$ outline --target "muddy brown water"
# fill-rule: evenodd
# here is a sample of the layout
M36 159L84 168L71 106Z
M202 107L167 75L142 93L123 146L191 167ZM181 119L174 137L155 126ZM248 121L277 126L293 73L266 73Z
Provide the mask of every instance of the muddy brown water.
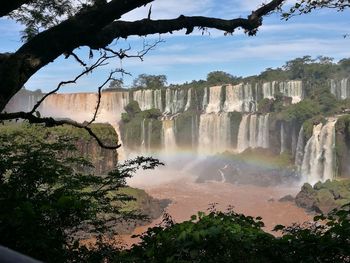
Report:
M288 194L295 196L300 188L296 187L262 187L251 185L235 185L227 183L217 182L210 182L198 184L194 182L194 178L183 176L174 176L173 180L168 181L164 180L155 184L156 180L149 179L144 181L142 180L136 180L130 183L133 186L145 189L147 193L156 198L161 199L169 199L173 202L167 207L166 212L169 213L176 222L182 222L190 219L191 215L197 214L198 211L207 211L211 203L216 203L217 210L226 210L229 206L233 206L235 212L237 212L256 217L261 216L265 225L265 231L275 234L272 230L276 224L289 225L296 223L301 223L312 220L312 215L308 214L302 209L298 207L292 202L280 202L277 200ZM139 239L130 237L130 235L124 235L118 238L118 239L126 244L127 247L135 243L139 242ZM161 218L153 221L151 224L137 228L133 234L140 234L146 231L150 227L157 225L161 222Z

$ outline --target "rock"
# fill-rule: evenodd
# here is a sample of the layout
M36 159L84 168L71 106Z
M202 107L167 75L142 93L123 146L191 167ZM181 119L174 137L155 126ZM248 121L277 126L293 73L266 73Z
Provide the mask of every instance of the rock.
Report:
M310 184L307 183L303 185L301 190L297 195L295 198L295 202L297 205L298 206L303 208L309 211L313 211L315 206L316 198L316 192L312 187Z
M339 209L344 205L350 202L350 180L336 181L332 181L328 180L323 183L319 182L312 187L310 184L304 184L301 190L297 195L295 199L295 203L299 206L309 211L314 211L318 213L328 214L330 212L334 209Z
M291 195L287 195L283 197L278 200L280 202L294 202L295 200L295 198Z
M316 201L314 205L314 209L315 211L320 213L327 214L335 208L337 207L333 194L328 190L330 189L321 188L317 193L316 197Z

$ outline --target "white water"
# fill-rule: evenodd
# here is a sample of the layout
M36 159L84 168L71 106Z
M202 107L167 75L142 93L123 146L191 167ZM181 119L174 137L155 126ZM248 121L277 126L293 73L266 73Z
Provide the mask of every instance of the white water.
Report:
M297 144L295 154L295 164L297 168L298 166L298 172L301 172L301 166L303 161L304 151L304 129L302 125L301 127L298 136Z
M164 113L168 115L175 114L180 112L184 110L185 102L185 92L184 90L172 89L166 89L166 98L165 111Z
M331 92L336 98L341 100L346 99L350 97L350 89L347 77L339 81L333 80L331 80Z
M248 148L259 148L257 147L265 148L269 148L269 114L263 115L250 114L248 115L243 115L239 128L238 136L238 140L237 151L242 152Z
M286 146L286 134L284 126L284 125L283 121L281 124L280 133L281 142L280 143L281 146L280 153L281 154L285 152L287 147Z
M328 179L333 179L335 176L335 171L334 167L335 163L335 153L334 149L335 145L335 126L337 119L333 118L329 118L326 124L324 125L321 123L314 126L313 131L313 135L308 141L305 147L303 160L301 169L301 173L304 180L313 184L319 181L325 182Z
M292 98L292 104L300 102L303 98L303 90L302 81L296 81L278 82L272 81L274 82L269 82L263 83L262 89L263 93L263 98L273 99L278 91L283 95Z
M162 120L162 143L165 153L170 153L174 151L176 151L177 148L175 134L175 123L174 119L168 118L166 118Z
M213 86L215 87L210 87L209 96L209 102L206 108L206 113L217 113L221 111L221 96L222 86Z
M187 95L187 102L185 107L185 111L189 110L191 106L191 102L192 96L191 97L192 91L191 87L189 90L188 88Z
M249 129L248 125L249 115L243 115L242 119L240 123L238 135L237 148L238 152L242 152L249 147L249 137L248 133Z
M200 154L207 153L213 153L222 152L226 150L231 150L231 142L230 121L229 117L227 113L213 114L202 114L200 117L199 133L198 146L198 151Z

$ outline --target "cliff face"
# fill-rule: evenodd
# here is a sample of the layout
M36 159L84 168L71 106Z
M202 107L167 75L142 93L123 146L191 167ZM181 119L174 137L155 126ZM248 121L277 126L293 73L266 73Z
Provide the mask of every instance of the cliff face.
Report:
M118 159L118 154L116 150L110 150L101 148L98 144L94 138L93 138L84 130L68 126L61 127L52 128L52 133L62 136L67 136L72 139L78 151L92 163L94 167L92 170L96 175L106 174L116 166ZM114 129L111 125L107 124L93 124L92 129L95 133L105 144L110 145L115 145L118 141L118 136Z
M90 136L87 131L70 126L58 126L50 128L41 127L40 131L44 136L48 140L60 137L73 143L77 150L77 153L71 152L61 153L66 155L78 154L79 156L86 157L94 167L92 168L84 168L97 175L105 174L116 166L118 159L118 155L116 150L112 150L102 149L95 140L95 139ZM20 136L24 138L27 136L36 136L37 129L32 129L32 126L24 123L20 123L18 124L9 124L0 126L0 133L6 133L16 138L16 136ZM105 144L113 145L118 142L118 137L113 127L108 124L92 124L92 129L95 133Z
M335 121L329 121L329 116L339 111L336 99L343 100L350 97L350 82L345 80L325 83L322 101L317 101L318 96L311 97L307 83L297 80L264 82L255 80L248 83L207 87L201 86L181 86L169 88L129 90L113 92L103 92L97 122L109 122L120 134L119 141L131 152L145 154L177 152L185 150L200 155L211 155L227 151L237 153L241 153L249 149L261 150L261 148L275 155L286 154L290 156L297 167L296 171L307 181L321 168L323 176L314 179L326 180L325 174L332 170L330 177L337 175L344 176L350 174L349 161L350 153L348 144L350 137L344 132L347 126L338 129L333 140ZM80 122L90 119L96 105L97 94L93 93L74 93L70 94L52 94L39 109L42 116L52 116L58 118L68 117ZM79 134L76 145L85 155L89 152L99 174L114 164L112 155L96 145L89 139L82 140ZM30 109L38 98L38 94L23 92L14 97L7 107L8 111ZM137 111L131 113L127 111L128 105L136 105ZM334 111L326 111L329 107Z

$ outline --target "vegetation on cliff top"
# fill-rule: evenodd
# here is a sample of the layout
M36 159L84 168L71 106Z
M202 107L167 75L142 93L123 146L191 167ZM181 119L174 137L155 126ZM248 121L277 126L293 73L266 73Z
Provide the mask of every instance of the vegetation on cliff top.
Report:
M44 129L40 126L32 126L22 129L11 125L1 127L0 140L0 244L47 262L63 262L76 261L77 250L81 249L77 242L81 232L93 234L106 234L112 231L108 225L114 218L127 217L136 204L126 207L124 203L132 199L128 194L130 189L125 192L115 192L126 185L125 179L129 177L139 168L152 169L160 164L156 159L139 157L118 165L116 169L104 176L95 176L88 173L80 172L82 168L92 166L76 149L70 136L66 134L53 133L53 129Z

